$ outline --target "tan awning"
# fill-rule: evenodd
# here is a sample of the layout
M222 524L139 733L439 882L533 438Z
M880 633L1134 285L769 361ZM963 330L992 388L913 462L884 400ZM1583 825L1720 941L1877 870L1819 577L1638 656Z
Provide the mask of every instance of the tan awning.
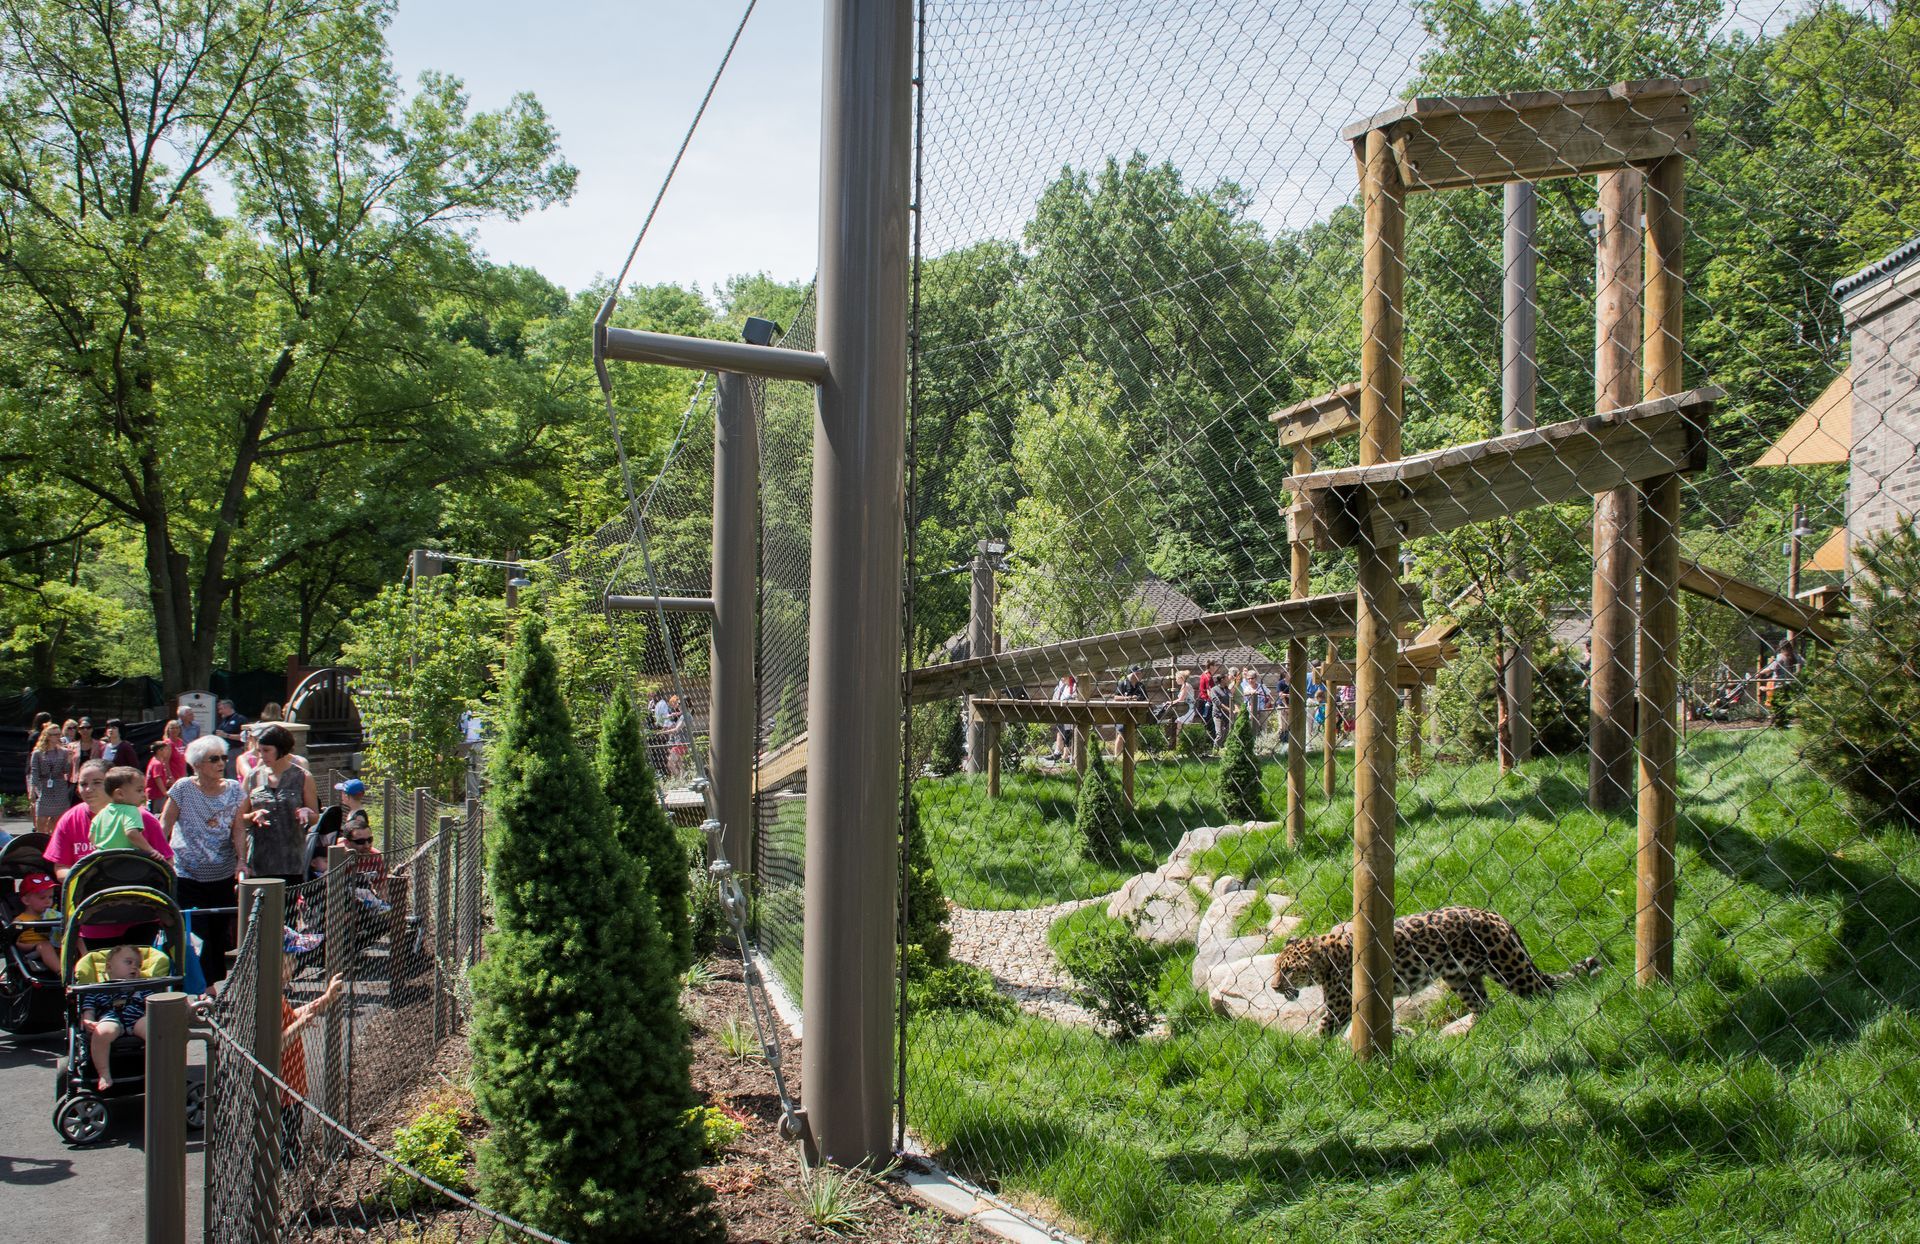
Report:
M1826 541L1809 557L1802 564L1802 571L1824 571L1842 573L1846 572L1847 532L1846 527L1836 527Z
M1850 458L1852 381L1850 365L1820 395L1776 442L1753 463L1757 467L1796 466L1847 462Z

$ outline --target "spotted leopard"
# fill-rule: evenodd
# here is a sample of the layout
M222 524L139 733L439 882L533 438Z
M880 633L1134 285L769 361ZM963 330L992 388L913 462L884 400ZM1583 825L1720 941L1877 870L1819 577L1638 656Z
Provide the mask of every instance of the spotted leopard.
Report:
M1444 980L1477 1016L1488 1004L1483 979L1489 976L1507 990L1525 998L1545 994L1599 969L1598 957L1589 957L1557 976L1544 973L1534 964L1514 926L1495 912L1463 907L1449 907L1394 920L1394 995L1412 995L1436 979ZM1341 1031L1350 1022L1352 1010L1352 925L1343 923L1326 934L1290 939L1275 957L1272 986L1291 1001L1306 985L1317 984L1324 990L1327 1008L1321 1031L1329 1034Z

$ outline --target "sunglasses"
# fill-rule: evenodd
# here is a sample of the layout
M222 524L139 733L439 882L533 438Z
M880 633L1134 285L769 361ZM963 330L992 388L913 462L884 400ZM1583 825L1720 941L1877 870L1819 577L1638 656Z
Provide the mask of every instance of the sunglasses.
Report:
M354 845L371 845L374 840L370 837L349 837L348 842Z

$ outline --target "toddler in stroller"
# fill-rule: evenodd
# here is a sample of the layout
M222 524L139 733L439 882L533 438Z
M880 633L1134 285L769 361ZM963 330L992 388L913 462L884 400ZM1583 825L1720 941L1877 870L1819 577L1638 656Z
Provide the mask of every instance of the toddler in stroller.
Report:
M58 882L50 874L38 873L22 878L17 890L21 912L12 922L19 927L15 936L15 943L23 954L32 956L51 974L57 977L60 971L60 961L57 947L48 935L48 929L58 929L57 917L49 914L58 889Z
M128 1034L144 1040L146 1035L145 997L154 987L142 987L144 962L141 948L122 944L105 951L104 974L107 982L126 982L125 987L117 990L94 989L88 992L79 1015L82 1026L89 1036L89 1051L99 1090L103 1092L112 1086L111 1051L115 1040Z

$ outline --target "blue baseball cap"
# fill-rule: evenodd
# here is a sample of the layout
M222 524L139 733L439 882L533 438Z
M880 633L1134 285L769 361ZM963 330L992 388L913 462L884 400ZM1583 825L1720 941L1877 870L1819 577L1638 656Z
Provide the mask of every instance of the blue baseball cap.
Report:
M335 785L334 789L350 796L359 797L364 795L368 789L365 783L357 777Z

